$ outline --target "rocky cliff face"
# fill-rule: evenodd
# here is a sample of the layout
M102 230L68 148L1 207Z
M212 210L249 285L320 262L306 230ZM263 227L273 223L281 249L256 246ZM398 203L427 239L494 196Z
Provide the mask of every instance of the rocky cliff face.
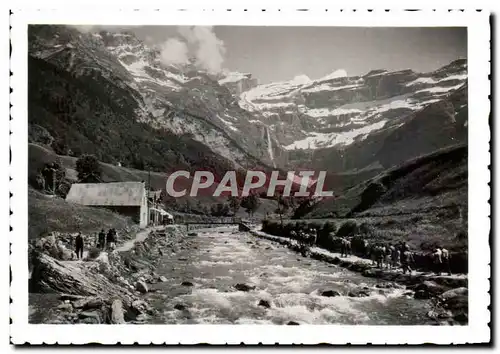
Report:
M344 70L338 70L322 78L313 80L302 74L289 81L259 85L258 80L248 73L228 72L214 74L201 70L194 65L166 65L162 63L160 49L147 45L130 33L81 33L74 29L62 26L31 26L30 31L30 54L70 73L75 77L97 80L107 93L109 100L120 109L128 109L133 120L146 124L154 129L195 140L238 167L277 166L285 168L310 167L341 173L386 168L414 157L454 143L467 141L467 61L461 58L431 73L419 73L409 70L390 72L383 70L373 70L362 76L348 76Z
M410 70L391 72L383 70L374 70L363 76L348 76L341 69L319 80L311 80L306 77L298 77L291 81L258 86L240 94L240 105L250 111L262 113L261 123L269 126L286 150L304 149L315 149L346 146L363 139L374 132L389 128L402 123L398 118L407 117L434 103L447 100L450 94L463 87L467 80L467 65L465 60L458 60L432 73L417 73Z
M218 85L217 76L196 69L191 65L176 66L161 64L159 49L153 47L149 47L130 33L80 33L75 29L62 26L31 26L30 31L30 55L48 62L76 77L94 78L105 82L110 99L120 106L129 106L136 121L143 122L159 130L165 129L178 135L188 135L193 139L206 145L214 152L231 161L238 167L253 167L261 165L260 161L271 163L267 149L263 142L264 130L250 122L253 116L239 106L236 98L226 86ZM250 87L239 82L232 89L238 91Z

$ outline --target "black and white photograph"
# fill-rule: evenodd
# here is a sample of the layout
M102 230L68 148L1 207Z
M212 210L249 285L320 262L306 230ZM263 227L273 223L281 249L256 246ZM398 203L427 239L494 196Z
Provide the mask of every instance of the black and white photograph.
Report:
M182 23L114 23L61 21L60 13L57 21L30 22L27 15L22 43L13 43L13 53L22 45L25 87L23 113L11 116L22 121L11 138L13 161L18 159L26 174L17 195L27 209L13 208L26 225L13 231L18 240L12 251L24 259L17 276L15 266L12 286L22 281L26 303L22 320L33 329L49 324L52 332L67 330L89 342L101 331L81 324L102 327L118 341L128 340L128 334L155 325L155 333L181 327L186 332L217 327L224 344L245 334L226 339L223 328L252 328L240 331L297 331L302 327L321 343L332 325L350 332L359 329L359 342L373 342L374 335L363 337L360 327L408 331L393 342L406 341L413 326L423 326L419 343L430 342L443 330L443 340L458 341L478 323L487 328L487 298L489 245L488 198L488 140L478 132L488 128L489 105L477 86L487 81L479 71L475 82L472 73L481 61L488 62L487 50L472 52L471 29L464 19L463 25L397 25L343 24L278 25ZM207 343L206 337L194 333L190 343ZM185 344L171 334L168 341ZM472 101L471 92L481 97Z

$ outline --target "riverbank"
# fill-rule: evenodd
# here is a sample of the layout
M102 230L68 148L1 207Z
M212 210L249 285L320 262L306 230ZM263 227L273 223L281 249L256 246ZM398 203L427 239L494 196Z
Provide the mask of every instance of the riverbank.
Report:
M361 274L366 277L378 279L393 283L404 285L414 298L419 299L435 299L435 303L436 307L429 316L456 317L460 323L468 317L468 279L467 275L438 275L431 273L427 273L414 271L410 274L404 274L399 270L379 269L372 265L370 260L355 256L341 257L340 253L335 253L316 247L311 247L309 256L314 259L320 260ZM296 241L281 237L267 234L261 231L251 229L250 233L254 236L276 242L296 252L300 252L300 246Z
M155 273L158 260L165 254L181 246L186 235L182 227L168 226L164 230L157 228L143 230L137 233L135 238L127 240L114 251L102 251L94 259L90 253L85 260L69 260L68 251L60 240L53 236L49 239L43 238L30 248L30 260L32 271L29 284L30 323L68 324L75 323L107 323L111 324L142 323L155 314L155 309L151 308L144 296L152 284L167 280Z

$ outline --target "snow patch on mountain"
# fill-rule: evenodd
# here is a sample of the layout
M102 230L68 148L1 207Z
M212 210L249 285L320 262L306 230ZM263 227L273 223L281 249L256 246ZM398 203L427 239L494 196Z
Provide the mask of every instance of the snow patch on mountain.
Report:
M228 126L227 127L233 131L238 131L240 130L236 128L233 123L228 121L228 120L223 119L220 115L216 116L224 123Z
M458 80L463 81L467 80L467 74L465 73L463 74L458 74L450 75L440 79L436 79L432 77L421 77L414 80L406 84L406 86L412 86L418 84L437 84L441 82L444 82L454 80Z
M218 83L221 85L231 82L235 82L248 78L252 75L248 73L232 72L226 73L226 76L222 79L218 80Z
M388 120L383 120L378 122L348 131L340 133L322 133L312 132L307 138L296 141L293 143L284 147L286 150L307 149L327 148L339 145L349 145L353 143L358 136L362 136L383 128L386 124Z
M309 88L305 88L300 91L303 92L311 92L332 91L336 91L354 88L361 86L360 84L354 84L339 86L334 86L331 84L325 84L327 83L319 85L315 85Z
M317 80L314 81L319 82L331 80L344 77L347 77L347 73L346 70L342 69L340 69L335 71L330 74L323 77Z
M333 109L325 108L322 108L318 109L312 109L308 110L306 114L312 117L321 117L330 116L347 115L359 113L363 112L362 111L358 109L347 109L339 108Z

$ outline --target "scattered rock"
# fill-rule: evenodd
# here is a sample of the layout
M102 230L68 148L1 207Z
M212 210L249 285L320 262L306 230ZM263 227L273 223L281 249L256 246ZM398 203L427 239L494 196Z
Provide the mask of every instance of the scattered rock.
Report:
M427 314L428 317L434 319L446 319L451 317L453 315L448 311L447 311L440 309L436 309L429 311Z
M255 286L250 286L246 284L242 283L239 283L234 286L237 290L241 291L245 291L245 292L256 289L255 288Z
M390 282L386 282L382 283L379 283L375 285L375 287L381 289L385 289L402 288L402 286L398 284Z
M445 287L442 286L433 281L424 281L423 283L419 284L414 288L415 292L421 291L421 290L426 292L429 293L429 296L435 296L441 294L445 291Z
M468 296L466 295L457 295L453 297L450 297L446 300L441 303L441 305L445 308L453 311L454 312L464 312L468 313Z
M125 324L123 305L121 300L117 299L116 299L112 302L111 309L111 323L114 324Z
M180 258L182 257L178 258L179 261L187 261L187 258Z
M69 294L64 294L60 295L59 299L63 301L69 300L70 301L74 301L82 299L86 298L85 297L85 296Z
M74 308L73 307L70 303L64 303L60 304L57 308L63 311L70 311Z
M188 281L184 281L180 284L183 286L193 286L193 283Z
M415 290L414 297L416 299L429 299L431 298L431 294L425 290L417 290L416 292Z
M84 323L99 324L102 322L98 313L93 311L83 311L78 314L78 317L84 320Z
M445 301L447 301L454 297L468 295L468 288L464 287L459 287L461 288L457 288L450 290L449 290L441 294L440 297L442 299Z
M179 310L181 311L186 310L186 306L182 304L176 304L174 307L174 309Z
M148 288L145 282L138 280L135 285L135 289L141 293L143 293L143 294L148 292Z
M269 250L273 248L269 246L265 248L265 250Z
M271 307L270 303L266 300L263 300L261 299L258 304L258 306L263 306L261 307L269 308Z
M195 236L199 235L195 232L190 232L192 233L188 233L188 236Z
M360 288L355 288L357 289L350 290L348 294L349 297L366 297L370 296L370 292L368 289Z
M164 276L161 276L158 278L160 282L166 282L167 280L168 279Z
M321 293L321 296L330 297L332 297L341 296L341 295L338 291L334 290L326 290Z
M299 325L299 323L294 321L290 321L286 324L289 325Z

